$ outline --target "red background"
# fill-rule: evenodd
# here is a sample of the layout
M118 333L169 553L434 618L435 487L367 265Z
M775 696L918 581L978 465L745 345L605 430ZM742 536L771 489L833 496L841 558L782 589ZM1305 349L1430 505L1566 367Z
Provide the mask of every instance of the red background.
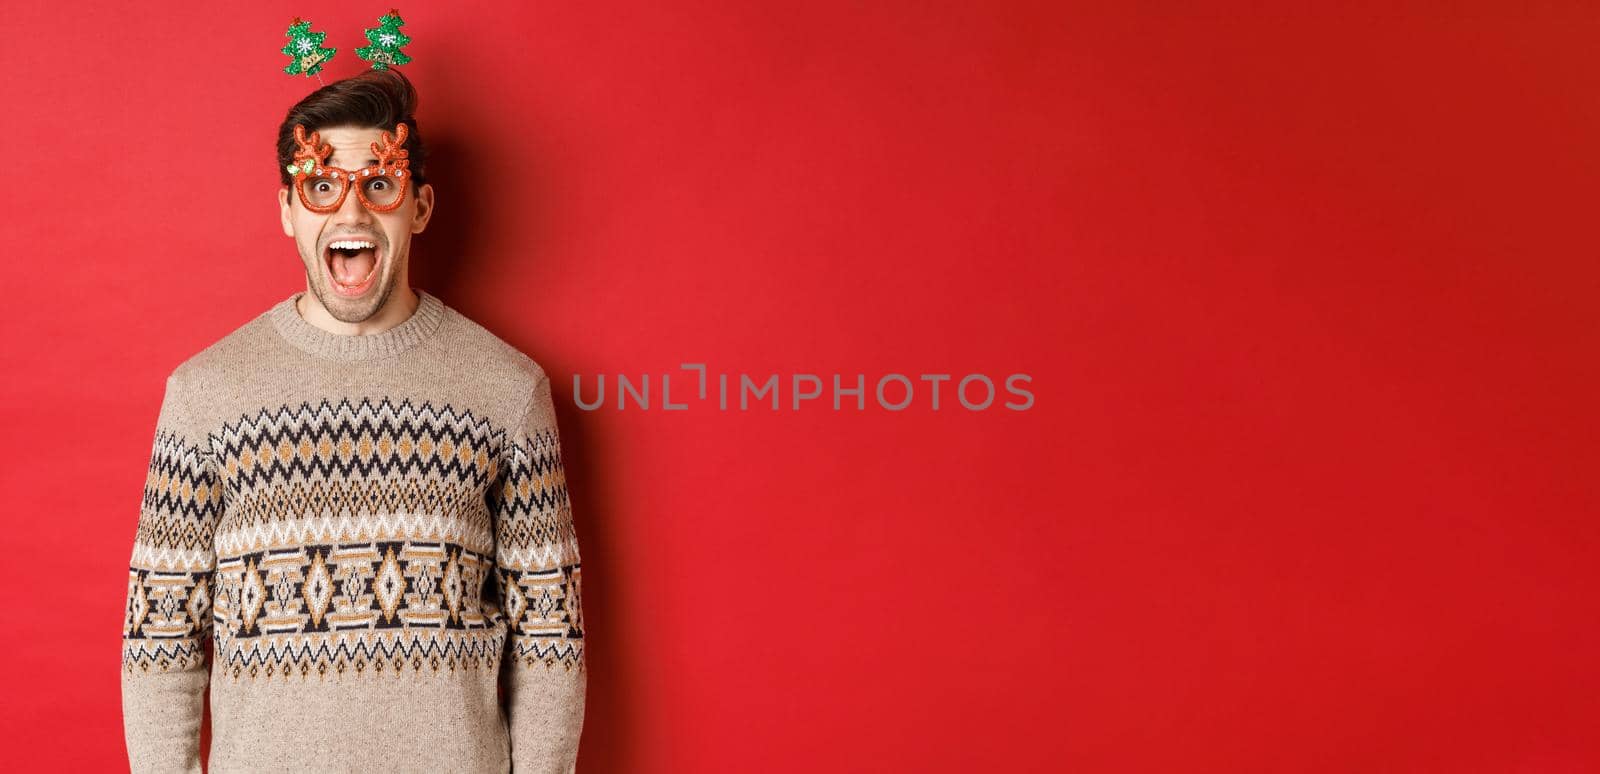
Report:
M1590 771L1600 767L1600 606L1597 602L1595 203L1599 14L1544 4L1509 10L1351 5L1318 17L1232 4L1122 4L1096 11L1050 3L718 3L404 5L440 211L414 252L415 281L537 358L554 376L585 569L592 676L582 772L1039 771ZM127 560L163 377L182 360L304 285L301 267L277 220L273 133L286 108L316 85L279 72L288 18L305 14L341 50L328 75L355 74L354 48L385 7L360 3L158 6L22 1L3 14L5 454L7 769L111 770L125 765L115 659ZM754 411L578 411L571 376L672 371L702 361L716 374L1032 374L1031 411L943 409Z

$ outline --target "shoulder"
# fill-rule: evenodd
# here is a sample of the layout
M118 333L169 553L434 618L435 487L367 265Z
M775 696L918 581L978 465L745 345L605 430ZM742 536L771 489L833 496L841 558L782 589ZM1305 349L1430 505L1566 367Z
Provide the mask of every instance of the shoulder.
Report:
M207 432L207 423L220 396L237 393L240 382L249 378L251 362L259 362L257 346L265 318L258 316L237 326L227 334L181 360L166 375L157 422L158 433L185 438L186 442L198 445Z
M442 338L453 366L469 384L462 387L478 396L478 402L494 408L494 413L505 426L524 426L530 422L541 425L554 423L554 412L550 378L544 367L533 357L462 313L447 306L445 334Z
M170 372L167 378L168 390L214 390L249 378L259 370L263 348L271 346L273 333L267 311L263 311L181 361Z
M548 381L548 375L540 363L523 351L456 309L446 306L446 346L460 358L462 367L471 369L470 375L494 386L514 392L525 393L534 389L542 382Z

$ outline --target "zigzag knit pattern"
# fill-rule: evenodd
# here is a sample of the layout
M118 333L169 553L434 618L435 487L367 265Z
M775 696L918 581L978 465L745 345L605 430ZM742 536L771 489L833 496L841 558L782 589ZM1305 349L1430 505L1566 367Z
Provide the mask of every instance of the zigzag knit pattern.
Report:
M162 430L153 449L128 598L125 669L147 670L194 657L196 636L214 630L223 670L234 679L294 675L303 677L396 669L497 668L505 622L516 639L515 654L529 664L578 668L582 661L582 622L574 588L581 574L557 436L546 430L506 448L506 432L464 410L380 398L281 406L223 425L203 451ZM200 547L215 544L219 551L210 573L198 573ZM484 608L486 582L492 577L503 606ZM223 515L221 477L230 508Z

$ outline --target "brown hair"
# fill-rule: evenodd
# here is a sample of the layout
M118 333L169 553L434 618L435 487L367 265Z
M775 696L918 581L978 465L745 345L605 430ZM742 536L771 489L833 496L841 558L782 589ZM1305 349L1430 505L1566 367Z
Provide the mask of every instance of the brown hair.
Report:
M297 148L294 136L294 125L303 124L308 132L344 125L381 129L393 133L397 124L407 125L408 136L403 146L408 152L412 183L419 186L426 182L425 165L427 154L414 117L418 97L415 87L397 69L382 70L367 70L358 75L327 84L302 99L291 108L279 128L277 142L278 171L283 185L291 185L293 180L287 169Z

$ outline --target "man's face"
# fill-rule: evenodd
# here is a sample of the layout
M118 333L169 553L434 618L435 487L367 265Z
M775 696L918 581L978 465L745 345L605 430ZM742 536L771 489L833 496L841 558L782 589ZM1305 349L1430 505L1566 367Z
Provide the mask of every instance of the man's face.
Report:
M279 191L280 214L285 234L292 237L305 267L309 289L333 317L345 322L358 322L368 319L384 306L393 290L408 283L408 261L411 236L424 230L433 209L432 185L413 186L409 181L403 204L390 212L370 212L352 189L334 213L317 213L306 208L292 186ZM380 141L381 129L346 126L318 128L322 141L334 150L326 159L329 166L355 171L377 163L370 144Z

